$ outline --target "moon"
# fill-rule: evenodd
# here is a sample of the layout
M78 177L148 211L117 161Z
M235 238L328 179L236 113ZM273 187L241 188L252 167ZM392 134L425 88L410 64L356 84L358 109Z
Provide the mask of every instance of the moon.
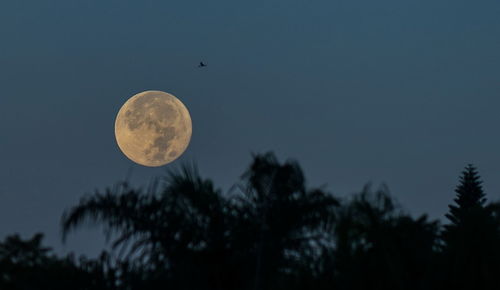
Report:
M115 135L117 143L120 149L129 159L138 164L150 167L158 167L169 163L181 156L188 146L192 135L192 122L189 112L183 103L177 98L171 94L160 91L144 91L133 96L124 103L117 115L115 123Z

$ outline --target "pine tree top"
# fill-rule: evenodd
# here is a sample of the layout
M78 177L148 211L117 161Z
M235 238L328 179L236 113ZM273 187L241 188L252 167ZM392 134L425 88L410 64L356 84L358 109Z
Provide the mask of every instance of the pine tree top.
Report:
M460 179L460 183L455 190L457 194L456 198L454 199L455 205L449 205L450 211L446 216L454 225L460 223L468 212L474 208L483 208L486 201L485 194L482 187L482 182L476 168L470 163L462 172Z

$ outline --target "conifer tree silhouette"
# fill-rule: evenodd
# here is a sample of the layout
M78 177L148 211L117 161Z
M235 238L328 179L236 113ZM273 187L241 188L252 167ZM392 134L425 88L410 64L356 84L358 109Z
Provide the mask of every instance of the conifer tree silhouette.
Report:
M498 228L493 217L491 209L486 204L486 198L482 186L482 182L476 168L469 164L462 173L459 184L456 189L457 196L454 200L455 204L449 206L449 212L446 216L451 224L445 225L442 236L444 244L443 253L445 269L444 286L449 289L455 288L486 289L499 286L496 277L500 268L498 261L499 256L498 245L499 239Z
M484 205L486 201L485 194L482 188L482 182L476 168L471 164L469 164L462 173L460 180L460 184L455 191L458 195L454 200L457 205L449 205L450 212L445 215L450 221L451 225L444 226L448 231L460 226L467 222L467 219L471 212L484 208Z

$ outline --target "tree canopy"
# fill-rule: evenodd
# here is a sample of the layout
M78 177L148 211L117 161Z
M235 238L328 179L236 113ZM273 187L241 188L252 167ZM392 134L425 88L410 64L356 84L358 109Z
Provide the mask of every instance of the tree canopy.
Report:
M89 224L102 225L112 247L95 259L71 255L60 257L42 243L42 233L26 239L14 234L0 243L0 289L205 289L209 290L314 289L452 289L466 286L475 289L498 289L497 275L500 269L500 204L488 203L477 169L471 165L467 166L460 177L454 202L445 216L449 221L444 225L423 215L413 217L397 203L385 185L375 189L369 185L347 198L340 198L320 187L309 187L299 163L291 159L281 163L273 153L254 155L250 165L230 191L224 192L209 179L202 177L194 165L186 165L176 171L170 171L145 191L123 183L85 196L61 217L62 238Z

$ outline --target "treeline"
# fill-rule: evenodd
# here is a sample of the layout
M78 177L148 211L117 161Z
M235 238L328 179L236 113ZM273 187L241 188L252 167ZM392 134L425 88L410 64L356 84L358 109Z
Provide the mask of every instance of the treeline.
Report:
M126 183L83 197L79 203L65 212L61 222L63 237L90 222L103 225L113 248L96 259L56 256L50 249L43 246L41 233L25 241L14 234L0 243L0 289L121 289L223 290L374 289L500 289L500 204L487 202L477 170L471 164L464 169L456 189L456 197L449 207L445 225L424 216L413 217L400 208L390 196L385 186L373 191L368 185L359 193L347 199L340 199L321 188L308 188L301 167L294 161L279 162L272 153L255 156L248 169L229 193L224 193L209 180L201 177L194 167L185 166L181 171L173 172L147 190L132 188Z

